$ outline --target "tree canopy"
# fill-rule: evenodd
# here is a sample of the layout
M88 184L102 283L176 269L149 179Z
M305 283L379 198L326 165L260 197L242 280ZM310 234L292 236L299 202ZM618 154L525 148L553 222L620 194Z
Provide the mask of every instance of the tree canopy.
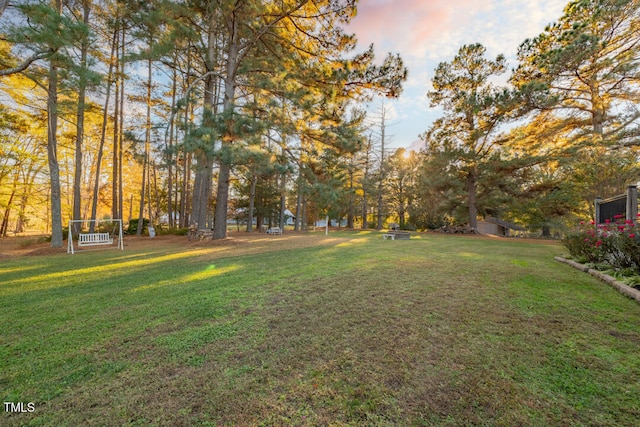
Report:
M404 228L432 228L461 223L475 230L483 217L499 217L547 234L578 216L589 216L595 196L611 197L638 180L639 61L637 0L578 0L569 2L559 19L519 46L517 67L509 73L504 55L488 58L485 47L477 43L461 46L456 55L435 68L427 100L443 114L422 135L425 145L421 151L389 150L388 122L364 112L366 104L381 97L400 98L408 73L399 54L391 53L377 60L375 46L358 49L356 37L344 29L357 12L357 0L215 1L153 0L24 0L0 3L0 86L4 100L0 115L0 236L30 227L52 234L52 245L62 245L62 229L67 220L110 216L137 222L139 234L146 223L184 229L193 224L213 231L214 238L226 238L228 220L245 221L248 232L270 225L282 226L291 211L298 231L327 214L351 227L398 223Z

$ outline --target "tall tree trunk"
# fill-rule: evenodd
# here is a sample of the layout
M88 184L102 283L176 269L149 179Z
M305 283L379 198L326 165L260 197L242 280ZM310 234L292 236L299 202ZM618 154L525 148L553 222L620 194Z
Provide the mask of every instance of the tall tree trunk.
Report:
M168 145L166 148L167 170L167 209L169 228L175 228L174 210L173 169L174 154L173 151L175 132L175 122L173 114L171 116L171 121L169 124L169 134ZM171 111L173 112L176 106L177 86L177 72L174 68L173 75L171 105Z
M124 59L126 55L126 27L123 20L121 35L120 49L121 51L119 63L120 67L120 73L119 73L121 81L120 89L119 112L118 110L120 127L118 135L118 142L117 146L118 152L118 158L117 162L118 166L117 192L118 196L117 200L118 212L117 210L118 216L115 218L122 218L124 214L124 203L123 180L123 169L124 151L123 147L124 143L124 118L125 86L125 69L126 63ZM129 209L132 210L132 204Z
M42 168L42 166L31 165L25 176L24 188L22 192L16 225L15 230L16 233L20 233L24 232L25 217L25 213L27 209L32 192L33 192L34 182L37 176L39 176Z
M191 215L188 214L189 199L191 179L191 168L192 156L191 151L187 151L185 147L185 141L189 131L189 123L191 122L193 111L190 100L190 92L187 90L184 118L184 132L182 148L182 153L183 159L182 166L182 172L183 178L180 187L180 223L182 227L189 227L191 224ZM183 89L189 88L189 78L192 69L191 64L191 57L187 56L186 72L183 84Z
M152 84L152 60L148 59L148 65L147 95L146 104L147 104L146 111L145 138L145 149L143 169L140 205L137 232L137 236L141 236L144 223L144 211L145 197L151 196L145 194L145 189L150 194L150 190L146 182L150 180L149 176L151 127L151 106ZM150 202L148 214L151 218Z
M381 145L380 168L380 174L378 186L378 195L377 218L377 224L376 229L381 230L383 226L383 197L385 174L385 124L384 109L383 111L381 127Z
M147 186L146 184L147 192L147 210L149 217L149 225L152 226L156 225L157 218L152 208L152 199L153 201L152 192L152 175L154 171L154 162L150 155L147 162Z
M251 173L250 190L250 195L248 212L247 219L247 232L253 232L253 224L255 205L255 201L257 181L257 174L254 172Z
M7 206L4 213L2 222L0 225L0 237L6 237L7 235L8 225L10 214L10 213L12 206L11 206L15 191L13 191L10 196L10 198Z
M296 214L294 230L299 232L302 228L301 226L302 224L302 213L303 191L303 186L302 163L300 163L300 169L298 177L296 208Z
M368 221L368 206L367 199L368 195L366 191L367 190L363 190L363 194L362 213L362 222L361 229L365 230L369 228Z
M80 63L80 71L78 93L76 124L75 164L74 180L73 187L73 220L81 220L81 193L83 165L82 167L84 136L84 129L87 82L87 61L89 46L89 40L85 38L81 41ZM82 0L83 16L83 23L88 26L91 9L91 2L87 0ZM79 232L80 224L76 222L75 233Z
M51 225L51 247L62 247L63 240L62 229L61 200L60 177L57 155L57 81L50 81L48 90L50 91L48 103L48 141L47 148L49 169L50 181ZM49 75L51 79L57 80L57 66L51 64Z
M207 226L207 216L212 188L212 179L213 159L209 158L206 154L200 152L196 154L196 169L192 195L192 222L198 224L198 229L205 229Z
M98 150L96 164L95 181L93 191L91 214L90 218L96 220L97 208L99 196L100 178L102 159L104 152L104 147L106 139L106 134L109 114L108 113L110 98L111 88L114 78L113 73L116 49L118 37L118 30L117 27L114 31L110 57L103 114L103 119L101 131L101 137ZM122 218L116 216L118 209L112 209L112 218ZM116 192L114 190L112 200L116 206ZM114 171L117 170L117 164L113 163ZM117 93L116 91L116 107L117 105ZM114 153L118 152L114 147ZM94 223L90 223L92 228ZM117 161L117 155L115 157Z
M238 35L238 21L234 13L228 21L230 37L228 41L226 56L227 61L224 82L224 91L223 114L226 120L227 137L222 142L222 144L229 144L233 143L234 135L232 134L234 127L233 123L234 119L236 80L240 57L240 53ZM214 239L222 239L226 237L226 225L230 178L230 165L225 160L221 160L220 166L216 198L216 204L214 220Z
M351 157L349 167L349 191L347 223L347 228L352 229L354 228L355 209L354 196L354 172L353 157Z
M47 130L47 152L50 178L51 228L51 247L62 247L63 242L61 200L60 176L59 165L57 157L57 131L58 109L58 67L55 59L51 59L49 66L49 77L47 103L48 129ZM55 0L54 5L58 14L62 14L62 4L61 0Z
M199 228L204 229L207 225L208 213L211 199L213 174L213 164L214 160L211 154L205 149L200 148L196 152L196 174L194 182L194 187L192 205L192 222L197 223ZM214 126L214 115L217 111L216 104L217 85L216 76L210 74L206 77L205 84L205 90L203 100L203 113L202 122L204 127L210 128ZM206 65L207 63L207 71L211 71L215 66L218 53L218 40L216 36L218 23L212 18L209 29ZM214 215L214 228L217 219Z
M21 198L20 203L17 220L16 222L15 233L20 233L24 232L25 216L26 209L29 201L30 190L25 189ZM30 187L32 183L28 183L27 186Z
M6 206L2 221L0 225L0 237L6 237L9 223L10 212L12 208L13 202L14 197L17 189L18 175L17 173L14 181L12 190Z
M286 198L286 172L283 172L280 177L280 206L279 227L284 230L285 222ZM284 152L283 157L284 159Z
M404 181L404 176L399 177L398 200L398 207L399 225L402 230L405 225L405 195L404 186L403 179Z
M136 235L141 236L142 234L142 230L144 226L144 214L145 196L146 196L145 192L147 177L147 164L148 160L145 155L143 162L143 171L141 187L140 195L140 199L138 221Z
M161 207L160 198L160 194L158 188L158 176L156 162L153 160L151 164L153 173L153 182L154 196L155 208L154 215L156 226L159 222L160 214L160 205Z
M304 197L304 193L303 192L302 208L302 212L301 216L302 218L302 231L306 231L308 228L307 207L307 201Z
M185 152L182 187L181 196L181 209L180 214L183 227L189 227L191 218L193 217L192 212L187 211L189 203L189 195L191 191L191 176L190 167L191 169L192 156L190 152Z
M147 182L146 186L147 190L147 211L149 218L149 226L154 226L156 218L155 217L152 208L152 176L153 160L149 155L147 158Z
M121 71L124 61L123 43L120 43L121 37L125 37L124 23L122 18L118 17L114 31L114 38L112 48L112 55L110 67L115 65L116 71L115 75L114 114L113 143L112 164L112 218L122 218L123 211L121 201L121 191L119 170L121 169L119 153L120 149L121 105L120 99L124 94L123 84L124 80L124 75Z
M368 229L368 184L369 176L370 160L371 148L372 144L371 137L368 138L367 146L365 162L365 168L364 172L362 188L363 192L362 215L362 229Z
M207 222L212 191L213 171L214 158L204 149L198 149L195 154L196 156L196 173L194 183L192 206L192 222L197 223L199 228L203 229L207 228ZM211 75L206 78L203 117L203 126L208 127L213 126L214 106L216 86L215 76Z
M264 214L262 213L257 213L256 216L256 230L260 232L263 230L264 218Z
M303 218L302 213L302 206L304 195L304 176L303 172L304 168L303 156L305 151L306 143L303 137L300 142L300 148L298 162L297 192L296 205L296 214L294 230L297 231L301 231Z
M466 185L468 193L468 204L469 224L469 228L477 232L477 205L476 201L477 179L477 174L475 170L472 170L468 172Z
M224 162L220 162L220 167L216 197L216 202L214 218L214 239L222 239L226 238L226 226L230 178L230 166Z

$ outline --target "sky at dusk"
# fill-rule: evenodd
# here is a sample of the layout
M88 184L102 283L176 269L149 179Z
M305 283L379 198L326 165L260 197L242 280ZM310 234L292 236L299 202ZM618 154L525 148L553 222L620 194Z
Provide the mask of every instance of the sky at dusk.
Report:
M428 93L431 89L431 82L435 69L440 62L450 62L457 53L460 47L466 44L480 43L487 48L487 57L493 59L500 53L507 58L509 70L517 66L516 55L518 47L525 39L535 37L543 31L546 25L559 19L569 0L538 0L532 1L510 0L359 0L358 13L347 29L357 35L359 48L363 49L373 42L378 59L382 59L388 52L399 53L409 71L408 79L404 84L404 91L398 100L384 99L384 105L388 112L390 125L387 132L392 135L390 147L409 147L417 150L421 145L418 136L429 128L432 122L441 115L441 111L429 107ZM380 108L381 98L373 102L371 108ZM502 77L506 82L509 72Z

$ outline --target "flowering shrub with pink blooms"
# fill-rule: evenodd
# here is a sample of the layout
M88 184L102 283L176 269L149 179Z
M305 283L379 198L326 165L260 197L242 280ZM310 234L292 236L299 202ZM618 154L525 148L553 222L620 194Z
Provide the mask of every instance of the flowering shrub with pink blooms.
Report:
M640 274L640 226L631 220L625 220L623 216L616 216L614 222L607 220L605 224L596 225L593 221L589 223L581 222L576 230L567 234L562 241L563 244L574 258L581 262L587 262L597 264L607 264L615 270L633 270L636 274Z

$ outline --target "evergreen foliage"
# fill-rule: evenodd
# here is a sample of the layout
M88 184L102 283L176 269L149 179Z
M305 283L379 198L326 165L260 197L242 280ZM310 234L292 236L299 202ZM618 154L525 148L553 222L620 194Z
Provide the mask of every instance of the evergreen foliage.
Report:
M226 237L226 220L244 211L249 232L265 223L282 224L285 209L295 213L297 230L327 214L363 228L397 222L403 227L436 228L449 224L464 224L473 229L480 218L492 216L515 222L547 236L580 218L590 218L595 196L611 197L638 180L639 56L637 37L640 3L632 0L571 0L560 18L518 48L518 65L508 78L512 86L497 87L492 81L507 74L505 57L487 58L483 45L463 45L455 57L436 67L429 96L432 106L443 108L443 114L422 136L426 146L421 153L383 152L382 135L377 136L362 106L380 96L399 97L408 72L397 53L376 60L373 46L357 52L355 37L343 29L356 13L356 0L204 1L151 0L0 2L0 87L7 99L0 112L0 234L23 231L27 225L54 234L52 245L61 245L60 226L69 218L110 216L148 218L153 225L214 227L216 239Z

